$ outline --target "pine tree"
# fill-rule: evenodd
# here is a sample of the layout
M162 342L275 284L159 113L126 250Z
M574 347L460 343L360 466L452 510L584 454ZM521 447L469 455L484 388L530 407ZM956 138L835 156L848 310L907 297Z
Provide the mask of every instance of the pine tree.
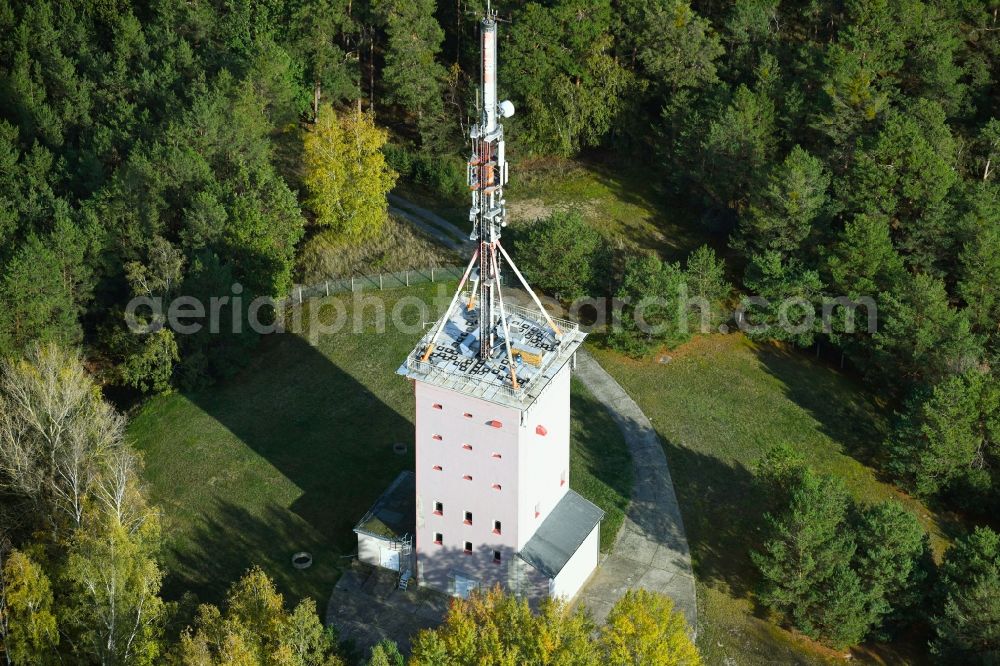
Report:
M920 390L909 402L887 444L891 457L890 468L902 478L908 480L918 493L932 495L947 489L968 494L963 500L974 506L987 499L993 482L992 466L1000 459L1000 388L993 377L974 368L961 375L949 377L934 385L930 391Z
M662 262L656 255L645 253L636 253L626 256L622 279L614 297L622 304L620 321L614 323L608 342L612 347L629 355L640 356L655 345L663 343L672 346L685 342L690 336L688 313L681 299L686 291L685 276L679 264Z
M423 149L437 152L443 148L437 139L436 126L443 124L442 88L446 73L444 66L437 61L444 35L435 17L435 2L431 0L379 0L373 7L385 24L387 42L385 48L385 64L382 74L383 83L388 92L388 101L401 107L407 112L416 116Z
M981 338L973 334L967 312L952 307L943 282L925 274L918 274L901 282L885 297L885 304L879 314L879 330L873 335L877 361L870 373L884 379L888 385L897 387L909 381L934 383L952 374L964 372L978 365L983 354Z
M838 236L826 261L826 267L831 279L831 284L842 294L854 299L866 296L875 299L882 293L897 287L904 276L902 259L892 245L888 220L884 216L862 214L849 221Z
M977 331L991 336L996 335L1000 326L1000 294L995 290L1000 281L1000 217L973 225L971 238L965 244L959 258L959 281L957 291L967 305L971 322Z
M940 571L941 601L938 612L932 619L937 638L932 645L932 650L950 663L991 664L1000 659L1000 536L989 528L979 526L973 533L958 539L946 553Z
M863 638L865 627L857 618L862 617L865 599L856 575L849 567L856 548L850 532L846 528L848 498L842 484L833 477L818 474L806 467L799 471L790 491L788 505L780 513L766 515L769 535L761 550L751 552L751 558L762 575L760 598L765 605L783 614L794 626L810 636L829 640L836 645L854 644Z
M752 257L744 278L749 294L744 301L744 318L741 322L749 336L758 339L773 339L790 340L802 346L811 345L820 326L816 314L823 286L817 271L808 269L802 261L796 258L783 259L778 251L768 251Z
M766 172L776 150L776 118L774 104L768 96L760 91L751 91L746 85L740 85L735 91L729 104L718 117L710 122L701 148L704 152L703 173L699 174L699 179L711 193L719 206L741 209L746 205L750 195L761 183L761 174Z
M748 254L772 250L787 255L798 251L806 239L817 232L815 227L823 213L828 200L827 192L830 182L830 177L820 160L796 145L782 163L774 167L768 177L766 186L761 193L753 195L750 212L741 222L739 243Z
M684 281L687 288L687 297L692 306L691 316L694 317L694 310L699 309L699 320L695 325L704 332L706 327L713 328L722 321L722 305L732 292L732 285L726 280L725 273L726 269L724 260L720 259L709 246L703 245L690 254L686 261L684 271Z
M857 548L853 565L867 598L865 620L868 626L876 629L893 620L900 621L911 618L918 612L927 590L929 572L933 565L929 539L916 517L896 501L887 501L871 506L863 507L856 511L855 526Z

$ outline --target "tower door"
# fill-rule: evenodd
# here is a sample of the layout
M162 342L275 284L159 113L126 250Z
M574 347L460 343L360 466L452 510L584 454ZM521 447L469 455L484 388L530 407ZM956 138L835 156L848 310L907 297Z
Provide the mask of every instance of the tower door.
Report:
M455 577L454 592L454 596L464 598L462 599L468 598L469 594L474 590L479 589L481 583L476 579L456 574Z
M380 566L384 568L396 571L399 571L400 563L400 551L392 548L383 546L384 547L380 547Z

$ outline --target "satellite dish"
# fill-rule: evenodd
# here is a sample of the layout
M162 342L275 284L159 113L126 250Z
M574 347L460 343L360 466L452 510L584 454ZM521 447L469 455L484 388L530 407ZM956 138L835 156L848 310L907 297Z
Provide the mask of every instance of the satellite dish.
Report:
M504 100L499 105L499 112L501 117L508 118L514 115L515 111L513 103L508 100Z

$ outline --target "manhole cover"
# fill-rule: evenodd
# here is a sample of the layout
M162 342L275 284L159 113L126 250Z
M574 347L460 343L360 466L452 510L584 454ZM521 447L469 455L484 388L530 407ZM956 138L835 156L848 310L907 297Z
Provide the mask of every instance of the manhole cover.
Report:
M311 566L313 559L311 554L306 552L297 552L292 557L292 564L297 569L305 569Z

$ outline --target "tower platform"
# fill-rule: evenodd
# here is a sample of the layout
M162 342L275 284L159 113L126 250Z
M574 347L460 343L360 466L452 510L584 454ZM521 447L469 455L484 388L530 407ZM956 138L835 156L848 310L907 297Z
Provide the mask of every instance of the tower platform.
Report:
M502 325L498 327L494 345L486 359L479 358L479 308L456 307L442 328L432 353L426 361L422 359L440 321L425 335L397 370L397 374L502 405L524 410L531 406L549 382L571 358L586 336L574 322L553 318L560 331L558 335L550 328L541 312L506 303L504 309L507 316L518 388L513 387Z

